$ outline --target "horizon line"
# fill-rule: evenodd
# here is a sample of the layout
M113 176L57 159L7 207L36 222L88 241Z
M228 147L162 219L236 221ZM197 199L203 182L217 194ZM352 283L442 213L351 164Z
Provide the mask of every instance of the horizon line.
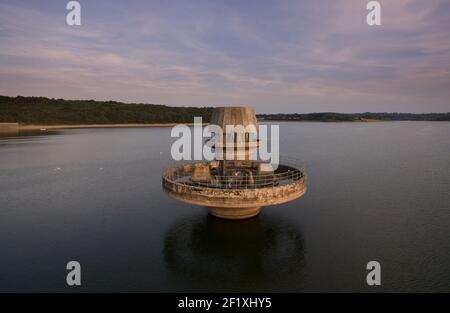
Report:
M189 105L185 106L179 106L167 104L157 103L129 102L114 100L79 99L69 99L52 97L44 96L23 96L21 95L11 96L0 94L0 97L15 98L42 98L50 100L77 101L83 101L106 102L113 102L121 104L136 105L156 105L169 107L176 108L211 108L220 107L243 106L249 106L247 105L241 105L231 104L226 106L222 105L214 106L216 105L204 106L193 106ZM392 111L392 112L383 111L378 112L374 111L354 112L348 112L326 111L302 112L288 112L266 113L260 112L255 115L266 115L289 114L324 114L328 113L337 114L344 114L348 115L357 114L364 114L368 113L373 114L409 114L413 115L434 114L450 114L450 111L446 112L405 112Z

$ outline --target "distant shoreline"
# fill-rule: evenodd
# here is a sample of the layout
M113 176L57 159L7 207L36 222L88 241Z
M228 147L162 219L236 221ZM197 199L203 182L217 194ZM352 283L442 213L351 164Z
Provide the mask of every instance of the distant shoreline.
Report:
M180 123L164 123L146 124L142 124L134 123L132 124L90 124L68 125L35 125L19 124L19 131L45 130L68 129L76 129L97 128L132 128L155 127L172 127ZM188 125L194 125L192 124L185 124Z
M371 119L366 119L364 118L352 120L316 120L296 119L270 119L258 118L258 122L308 122L329 123L333 122L338 123L347 122L351 123L358 122L381 122L400 121L398 120L391 120Z
M156 123L152 124L134 123L127 124L94 124L60 125L46 125L42 124L38 125L30 124L18 124L19 131L49 130L66 129L77 129L100 128L133 128L156 127L172 127L181 124L189 126L194 126L194 123ZM270 122L329 122L327 121L315 121L293 120L292 121L286 120L258 120L259 123ZM383 120L364 119L359 120L351 121L336 121L339 122L379 122ZM201 123L204 125L208 125L208 123Z
M172 127L181 124L193 127L194 123L157 123L151 124L135 123L131 123L127 124L125 123L123 124L94 124L60 125L47 125L41 124L37 125L33 124L18 124L18 130L21 131L51 130L66 129L78 129L101 128L136 128L159 127ZM271 122L315 122L328 123L332 122L341 123L345 122L356 123L360 122L362 123L385 122L395 122L395 120L384 120L368 119L364 119L349 121L342 121L338 120L334 121L294 120L278 120L262 119L257 121L260 123ZM208 123L203 123L203 125L208 125Z
M165 127L180 124L192 123L195 117L201 116L206 123L210 120L213 107L172 107L164 105L136 103L124 103L112 101L77 100L51 99L43 97L9 97L0 95L0 123L9 123L14 122L25 126L19 127L23 130L31 129L32 130L44 128L53 129L86 128L149 127ZM289 122L293 121L348 122L395 121L450 121L450 112L444 113L401 113L375 112L353 113L318 112L314 113L279 113L267 114L261 113L257 114L257 118L263 121L284 121Z

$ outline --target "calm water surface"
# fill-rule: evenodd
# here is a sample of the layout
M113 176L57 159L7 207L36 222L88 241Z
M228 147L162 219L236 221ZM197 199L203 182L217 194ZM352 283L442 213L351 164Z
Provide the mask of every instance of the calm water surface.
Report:
M283 291L287 292L322 291L450 291L450 122L380 122L376 123L280 123L281 154L305 160L309 177L309 189L304 197L287 204L265 208L259 217L239 222L224 221L208 216L204 208L182 204L166 196L162 191L160 174L172 162L170 156L170 128L114 129L91 129L59 131L51 135L27 136L0 139L0 291ZM66 262L78 260L82 267L82 286L75 289L65 286ZM372 260L380 261L382 268L382 286L374 288L366 285L366 263Z

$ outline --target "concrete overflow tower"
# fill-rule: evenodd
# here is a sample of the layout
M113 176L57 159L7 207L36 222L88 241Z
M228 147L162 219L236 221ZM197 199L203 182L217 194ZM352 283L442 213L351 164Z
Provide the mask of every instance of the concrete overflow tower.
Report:
M210 143L214 148L217 155L221 156L219 162L219 171L223 176L227 176L227 165L234 166L236 162L230 163L225 160L250 160L252 155L256 152L256 148L258 148L260 143L257 138L258 125L255 112L252 107L221 107L213 110L210 122L210 124L219 126L223 131L223 137L221 142ZM237 129L231 130L231 132L227 131L227 126L240 126L245 130L242 132L237 132ZM255 136L250 135L252 131Z
M223 140L210 143L220 157L213 161L192 163L171 167L165 170L162 178L163 190L172 197L183 202L207 207L210 214L220 218L229 219L244 219L258 215L262 207L284 203L301 197L306 191L307 178L304 169L296 162L288 162L291 164L279 164L275 171L268 163L250 159L261 143L257 136L258 124L254 110L250 107L223 107L214 109L209 125L217 125L223 129ZM237 125L245 128L247 132L230 133L226 128L230 125L236 127ZM250 133L253 128L254 134Z

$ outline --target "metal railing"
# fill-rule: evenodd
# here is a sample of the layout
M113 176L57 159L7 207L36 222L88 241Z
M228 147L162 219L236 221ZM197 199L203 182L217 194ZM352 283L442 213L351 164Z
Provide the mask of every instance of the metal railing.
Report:
M197 189L210 188L233 189L248 189L267 188L280 186L298 182L300 183L305 180L306 174L302 162L296 159L283 157L276 171L256 175L248 169L242 168L237 169L237 175L220 175L214 171L210 172L204 180L193 180L192 176L194 172L196 163L189 163L179 166L172 167L166 170L163 176L163 179L173 184L188 186ZM207 161L204 163L200 162L200 164L208 165Z

